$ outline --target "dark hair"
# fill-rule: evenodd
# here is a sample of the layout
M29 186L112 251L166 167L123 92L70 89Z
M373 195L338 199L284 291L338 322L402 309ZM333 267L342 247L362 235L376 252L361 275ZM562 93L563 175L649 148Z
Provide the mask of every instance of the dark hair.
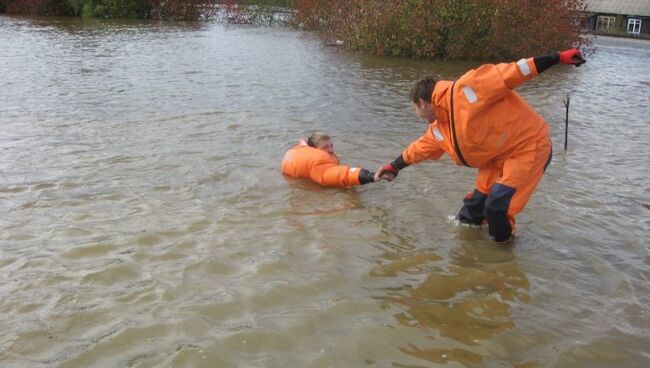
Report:
M418 104L420 99L430 104L436 81L433 77L429 76L422 79L415 83L412 88L410 94L411 101Z

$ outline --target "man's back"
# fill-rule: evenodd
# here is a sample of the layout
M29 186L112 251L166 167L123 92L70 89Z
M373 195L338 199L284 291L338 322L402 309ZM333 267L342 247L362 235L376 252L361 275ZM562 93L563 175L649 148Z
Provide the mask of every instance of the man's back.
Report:
M529 75L522 74L518 65L522 61L515 63L493 65L488 64L472 70L463 75L454 83L438 83L431 98L437 108L439 123L450 125L452 115L458 147L466 162L472 167L480 167L489 161L507 158L517 148L529 142L533 142L548 134L548 126L542 117L534 111L532 107L511 88L538 74L533 63L527 64ZM453 87L453 101L449 97ZM445 130L453 134L450 128ZM453 116L451 109L453 103Z

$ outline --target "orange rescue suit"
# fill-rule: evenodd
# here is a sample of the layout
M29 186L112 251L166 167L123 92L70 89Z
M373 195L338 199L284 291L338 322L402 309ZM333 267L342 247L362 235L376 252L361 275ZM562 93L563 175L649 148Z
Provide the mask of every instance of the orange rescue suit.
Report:
M408 146L401 156L405 164L414 164L427 159L439 159L443 153L449 154L456 164L478 168L475 191L466 196L465 205L459 214L459 219L464 222L479 224L487 220L491 235L497 240L507 240L515 230L515 215L522 211L542 176L551 156L551 147L548 124L512 89L538 75L533 57L516 62L493 65L489 64L469 71L456 81L438 81L435 85L431 100L437 119L430 124L425 134ZM501 220L494 213L504 213Z
M308 145L303 141L286 152L282 161L281 169L283 174L293 177L300 178L308 178L319 184L326 186L335 186L344 187L358 185L362 184L359 177L362 169L358 168L351 168L348 166L340 165L337 157L326 152Z

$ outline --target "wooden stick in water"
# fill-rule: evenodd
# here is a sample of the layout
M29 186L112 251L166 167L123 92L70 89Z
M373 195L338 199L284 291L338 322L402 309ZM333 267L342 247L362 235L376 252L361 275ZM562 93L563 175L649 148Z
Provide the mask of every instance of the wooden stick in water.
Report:
M565 136L564 147L564 151L567 151L568 141L568 126L570 98L570 94L568 92L567 95L566 100L564 100L564 104L566 109L565 122Z

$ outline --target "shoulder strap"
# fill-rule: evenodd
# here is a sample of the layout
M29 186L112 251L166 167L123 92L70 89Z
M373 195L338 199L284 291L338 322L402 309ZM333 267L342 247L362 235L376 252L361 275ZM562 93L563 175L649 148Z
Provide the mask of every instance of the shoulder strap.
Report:
M465 160L460 149L455 129L454 110L454 88L456 81L454 81L451 88L450 95L450 126L452 134L452 146L457 156L461 162L465 166L469 166Z

